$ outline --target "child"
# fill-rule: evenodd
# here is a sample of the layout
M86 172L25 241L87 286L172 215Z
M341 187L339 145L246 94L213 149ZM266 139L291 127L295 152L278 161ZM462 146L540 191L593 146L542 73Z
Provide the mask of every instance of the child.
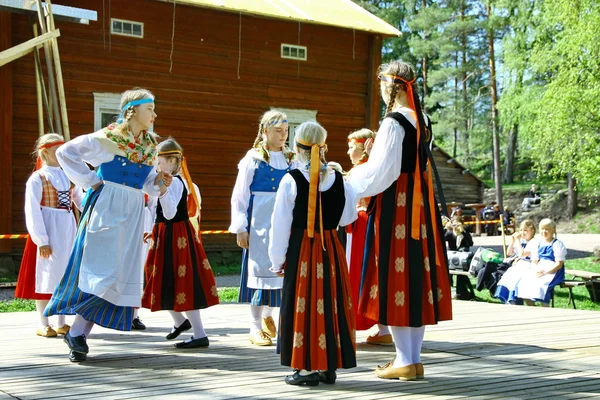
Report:
M70 181L60 167L56 157L56 149L65 142L60 134L50 133L42 136L37 140L35 153L37 157L39 168L31 175L26 184L25 199L25 216L27 229L29 234L20 269L15 297L36 300L36 307L40 320L40 325L36 332L38 336L49 337L66 334L70 327L66 324L64 315L59 315L57 329L52 327L43 312L66 268L76 232L76 224L72 209L72 201L79 209L83 195L80 189L73 189Z
M514 233L511 237L511 242L507 250L507 256L511 257L515 257L513 264L502 276L498 284L494 297L498 298L507 304L515 304L517 300L515 289L518 283L531 267L531 258L537 259L538 242L534 237L536 233L536 227L532 220L527 219L521 222L518 232Z
M414 67L400 61L395 61L380 67L381 93L387 106L386 115L377 133L377 141L364 143L367 149L372 148L369 161L356 167L348 178L359 197L377 196L373 203L373 210L369 217L365 249L365 273L359 301L359 310L363 315L389 327L396 349L396 358L375 371L380 378L408 380L423 379L424 372L420 356L425 326L452 318L450 284L441 223L433 186L432 172L435 168L429 147L432 139L430 126L426 127L416 90Z
M471 246L473 246L473 240L471 235L465 228L460 219L455 218L446 223L444 233L444 241L446 242L447 250L454 251L468 252ZM464 300L470 300L473 298L472 293L469 292L469 277L459 275L456 278L456 293L453 297L453 299Z
M542 306L548 307L551 299L553 287L561 283L565 278L564 262L567 254L567 250L563 242L555 238L556 230L556 224L550 219L543 219L539 225L540 233L542 237L538 244L537 255L532 253L533 268L528 271L518 283L515 290L517 298L523 298L527 305L535 305L535 302L540 302Z
M281 290L283 279L270 271L271 265L267 252L269 243L268 233L271 226L271 217L275 201L275 195L282 177L290 170L294 154L286 145L288 130L287 116L278 110L270 110L261 117L257 136L253 147L240 162L238 166L239 170L231 200L232 210L230 232L237 234L237 243L243 250L240 290L238 301L242 303L249 303L252 320L249 337L250 342L259 346L270 346L276 334L276 327L272 315L273 307L279 307L281 300Z
M343 248L337 236L337 227L349 224L357 218L356 202L349 185L345 183L341 174L327 166L324 156L327 133L323 127L315 122L305 122L296 128L295 138L299 168L290 172L283 178L277 193L270 235L269 256L275 272L285 273L280 316L279 348L281 353L281 364L295 369L294 374L285 377L286 384L316 386L320 381L331 384L336 382L336 368L351 368L356 366L355 341L355 320L347 267Z
M188 211L188 190L196 191L196 187L191 181L183 156L183 149L174 139L169 138L158 145L158 166L160 170L175 177L165 196L159 198L156 211L156 222L153 229L150 249L146 263L146 285L141 305L153 311L168 310L174 319L175 325L172 331L167 335L167 339L174 339L183 331L193 327L193 337L174 346L180 348L209 347L209 340L204 330L199 309L203 309L219 303L215 279L208 259L200 242L199 234L192 225ZM192 193L192 216L195 216L200 204L199 193ZM180 175L180 171L185 178L185 182ZM180 313L185 312L187 319Z
M95 324L114 329L126 331L131 330L134 308L140 306L141 293L143 230L144 193L157 196L165 193L172 180L169 174L157 173L155 168L156 142L154 135L147 131L153 124L156 117L154 110L154 95L145 89L135 89L124 92L121 99L121 114L118 122L94 133L77 137L59 148L57 152L58 161L70 180L87 190L84 206L73 249L65 273L45 311L46 316L57 314L76 314L73 326L64 339L70 349L70 361L77 362L86 360L89 349L86 339ZM92 172L85 163L99 168Z
M352 291L352 303L357 305L362 273L362 264L364 252L366 229L368 216L367 211L369 204L370 198L362 198L357 202L358 219L353 223L346 227L347 236L346 251L349 268L350 283ZM360 165L368 161L369 156L365 149L364 143L369 139L375 139L375 133L365 128L360 130L353 132L348 136L348 154L353 166ZM380 325L377 333L369 336L366 340L368 344L379 345L394 345L387 326ZM357 330L366 330L373 326L376 322L365 317L358 313L357 307L355 307L356 327ZM351 169L348 174L352 173Z

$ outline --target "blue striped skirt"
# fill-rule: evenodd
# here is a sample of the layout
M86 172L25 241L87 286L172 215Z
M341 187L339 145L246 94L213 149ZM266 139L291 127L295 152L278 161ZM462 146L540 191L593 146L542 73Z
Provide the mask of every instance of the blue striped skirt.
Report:
M247 284L248 276L248 250L244 248L242 258L242 266L240 286L238 299L238 303L249 303L255 306L259 306L280 307L281 303L281 289L256 289L248 288Z
M73 315L78 314L88 321L107 328L125 331L131 330L134 307L117 306L97 296L82 292L78 286L81 262L86 236L89 217L102 190L96 191L89 190L84 201L85 206L82 213L74 244L65 273L55 290L44 312L45 316L61 314Z

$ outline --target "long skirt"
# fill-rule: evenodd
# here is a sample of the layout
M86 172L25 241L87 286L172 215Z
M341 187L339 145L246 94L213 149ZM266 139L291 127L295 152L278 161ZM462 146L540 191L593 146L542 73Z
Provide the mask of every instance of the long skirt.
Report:
M494 297L501 299L505 303L511 302L517 300L516 289L517 285L522 278L531 270L531 262L527 260L519 260L504 273L498 284Z
M552 297L553 288L565 280L565 269L563 267L553 274L548 274L538 277L536 273L537 268L531 268L522 278L518 283L515 290L516 296L519 298L549 303ZM540 260L538 263L538 268L551 268L555 263L554 261L546 260Z
M355 331L355 320L347 266L344 250L334 229L325 231L325 252L322 248L320 233L315 232L315 238L309 238L306 229L292 229L285 270L283 293L280 314L279 348L281 353L281 364L295 369L316 370L334 370L338 368L351 368L356 366Z
M452 319L451 291L446 251L443 241L440 216L433 195L432 188L427 188L426 179L422 179L423 195L418 212L420 229L417 239L413 239L411 234L414 178L413 173L402 173L396 182L376 197L373 211L370 215L367 228L365 251L365 277L362 283L359 305L359 313L384 325L406 327L418 327Z
M142 300L142 306L153 311L166 310L171 310L180 312L206 308L219 303L218 293L214 275L200 240L190 221L186 220L177 222L158 223L154 225L148 256L145 267L146 283Z

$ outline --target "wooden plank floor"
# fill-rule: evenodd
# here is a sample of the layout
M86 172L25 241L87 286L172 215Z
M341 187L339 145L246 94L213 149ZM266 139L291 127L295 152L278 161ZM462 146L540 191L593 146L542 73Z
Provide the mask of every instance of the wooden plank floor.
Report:
M149 328L145 331L122 333L95 327L88 342L91 350L87 363L76 364L68 361L67 348L61 338L42 338L35 336L36 313L0 313L0 399L128 399L151 398L196 399L262 399L275 398L298 399L328 398L337 399L423 399L433 397L444 399L557 399L600 398L600 313L589 311L509 306L485 303L454 301L455 320L427 328L423 354L427 380L411 382L380 380L374 374L374 367L393 358L393 348L358 344L358 368L338 371L338 382L334 385L321 385L315 388L300 388L286 385L282 378L290 370L281 366L274 347L254 347L247 341L248 306L233 304L218 305L202 313L211 344L208 349L178 350L163 338L173 323L166 312L152 313L141 309L141 317ZM370 332L358 332L358 341L363 343Z

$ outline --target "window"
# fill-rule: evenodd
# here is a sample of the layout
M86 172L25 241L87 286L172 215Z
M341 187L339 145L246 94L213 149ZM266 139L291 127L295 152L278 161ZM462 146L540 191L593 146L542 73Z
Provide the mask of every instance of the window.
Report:
M288 139L287 143L290 148L294 150L295 144L294 140L295 136L295 129L302 123L308 121L316 121L317 110L294 109L290 109L271 107L271 109L276 109L281 111L287 115L289 130L288 135Z
M139 38L143 38L144 24L140 22L131 21L112 18L111 21L111 34L117 35L134 37Z
M94 99L94 130L96 131L101 129L116 121L119 115L119 108L121 96L119 93L98 93L93 93Z
M308 47L281 43L281 58L291 59L298 60L307 61L307 48Z

